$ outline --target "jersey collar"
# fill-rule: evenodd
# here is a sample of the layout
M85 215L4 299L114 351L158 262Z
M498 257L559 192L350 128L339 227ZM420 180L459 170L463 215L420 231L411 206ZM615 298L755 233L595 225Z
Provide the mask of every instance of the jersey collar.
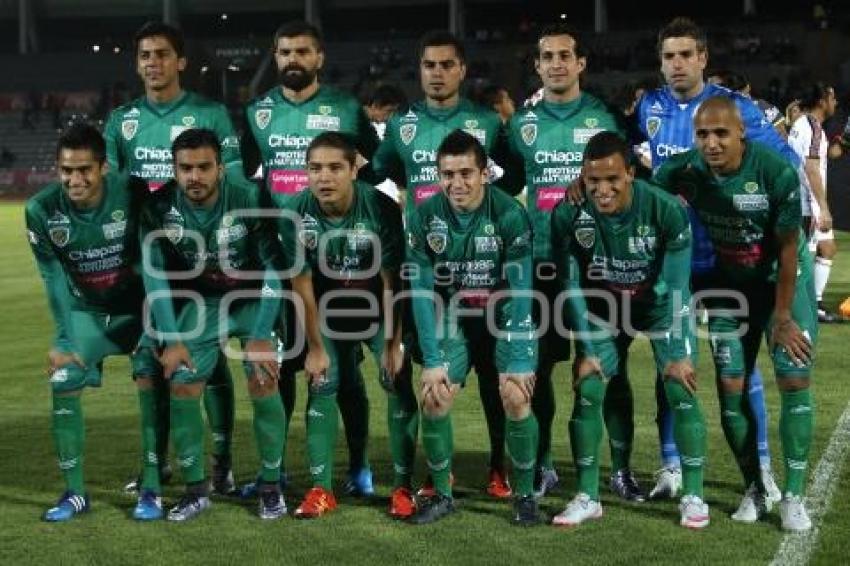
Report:
M189 95L188 91L181 91L181 93L172 101L164 103L155 103L151 101L145 96L143 99L143 104L153 113L161 117L171 113L183 104Z

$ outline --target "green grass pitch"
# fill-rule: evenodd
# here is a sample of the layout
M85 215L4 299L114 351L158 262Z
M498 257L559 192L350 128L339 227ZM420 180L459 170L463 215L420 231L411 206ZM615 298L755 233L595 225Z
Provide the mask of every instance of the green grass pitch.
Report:
M486 431L473 376L454 409L456 459L454 468L460 511L438 524L419 528L390 521L385 512L391 474L385 420L386 403L370 359L364 366L371 402L370 455L379 495L370 502L341 497L338 511L320 520L263 522L256 518L254 502L217 499L209 513L188 524L137 524L128 517L134 501L120 490L138 468L137 400L125 358L110 358L106 364L104 388L84 393L87 429L85 474L93 503L93 511L67 524L45 524L39 517L64 488L55 461L49 425L49 389L45 373L47 349L53 333L43 291L25 240L21 204L0 204L0 277L2 390L0 412L0 564L96 564L149 563L196 564L269 563L500 564L520 563L633 564L765 564L772 559L782 539L777 511L757 525L739 525L728 519L742 492L741 482L720 428L711 364L705 342L700 342L700 396L706 410L709 433L706 497L711 507L712 526L699 533L679 527L675 501L628 504L614 498L603 484L604 519L568 531L546 526L524 530L509 525L509 504L488 499L483 490L486 480ZM850 382L847 378L850 324L822 326L814 384L817 412L810 471L814 469L850 396ZM633 467L646 488L658 464L653 379L647 342L641 339L633 347L630 370L636 401L636 442ZM845 470L820 529L812 563L833 564L846 562L846 544L850 537L850 471ZM549 516L560 510L575 486L567 437L567 422L572 403L565 363L555 373L558 407L553 448L562 485L542 505ZM233 365L237 386L237 419L234 444L234 466L238 481L250 480L257 467L246 390L237 364ZM292 482L286 499L292 510L308 486L304 431L304 382L299 375L299 397L288 446L288 466ZM826 302L833 307L850 293L850 234L841 234L838 255ZM777 431L778 397L767 358L759 363L765 375L774 466L781 484L780 448ZM347 458L343 439L339 442L335 475L340 486ZM417 480L425 476L421 445L417 461ZM166 503L173 501L180 489L174 484L166 490ZM603 450L603 482L607 485L607 450Z

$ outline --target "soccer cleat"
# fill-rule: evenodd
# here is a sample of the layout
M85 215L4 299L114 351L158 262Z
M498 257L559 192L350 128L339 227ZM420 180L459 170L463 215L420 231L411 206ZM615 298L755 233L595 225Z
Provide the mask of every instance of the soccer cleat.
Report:
M287 509L283 495L276 489L262 489L259 496L258 511L258 515L261 519L268 520L273 520L281 518L287 513Z
M679 506L681 516L680 521L681 526L691 529L701 529L707 527L710 521L708 505L698 496L694 495L686 495L681 498Z
M436 491L434 487L433 482L432 476L428 474L424 483L417 492L416 496L420 498L430 498L436 496ZM454 477L452 473L450 473L449 482L450 486L454 486Z
M535 485L534 496L537 498L541 498L554 489L558 485L559 481L558 475L554 468L538 468L535 477Z
M656 499L667 498L674 499L682 488L682 475L681 468L673 466L666 466L657 471L655 475L656 483L649 494L649 499Z
M230 464L214 456L213 458L212 475L210 482L210 493L216 495L225 496L234 495L238 492Z
M258 495L258 487L261 482L260 475L252 482L245 483L241 488L237 488L240 498L245 499L255 499ZM279 482L281 492L285 492L287 485L287 475L282 471Z
M795 532L803 532L808 531L812 528L812 524L805 507L802 496L786 493L780 504L780 510L781 522L783 530Z
M87 512L90 507L89 498L85 496L78 495L70 491L66 491L62 495L55 506L48 509L43 516L43 520L50 522L61 522L69 520L79 513Z
M732 520L745 523L753 523L757 522L759 518L767 512L765 497L760 491L755 483L752 483L746 491L740 503L738 508L731 516Z
M416 504L410 490L404 487L394 488L390 498L389 515L395 519L407 519L413 515L416 510Z
M486 490L487 494L493 497L501 499L508 498L512 495L512 491L505 473L496 469L491 469L489 473L489 480Z
M300 519L313 519L336 509L337 503L333 493L321 487L316 486L310 489L302 502L296 510L294 516Z
M840 321L839 317L832 313L827 310L826 309L822 302L818 302L817 312L818 322L821 323L835 323Z
M772 510L773 506L781 501L782 497L781 492L775 480L772 470L769 465L768 465L761 468L761 479L765 490L764 495L766 511Z
M579 492L572 500L568 502L564 510L552 519L552 525L562 527L574 527L587 520L593 520L601 518L603 514L601 503L590 498L589 494Z
M143 490L139 497L136 505L133 510L132 515L135 520L146 521L163 519L163 509L161 497L157 494L149 490Z
M525 527L538 525L542 522L537 501L532 494L515 498L513 505L513 514L512 523L517 526L521 526Z
M169 484L173 474L171 466L167 462L159 469L160 477L160 484L165 485ZM123 491L128 494L137 494L139 491L139 487L141 484L141 477L136 477L125 484Z
M190 493L185 493L175 506L170 509L166 519L170 521L181 522L187 521L196 517L211 506L211 502L208 496L202 496Z
M609 484L612 491L621 498L627 501L640 502L644 502L646 498L630 469L626 468L612 473Z
M418 525L431 523L437 521L454 512L455 509L452 498L438 493L424 501L418 506L416 512L407 520L412 524Z
M369 497L374 495L374 490L372 478L372 471L368 468L362 468L358 470L348 472L348 479L344 487L344 492L349 495L356 497Z

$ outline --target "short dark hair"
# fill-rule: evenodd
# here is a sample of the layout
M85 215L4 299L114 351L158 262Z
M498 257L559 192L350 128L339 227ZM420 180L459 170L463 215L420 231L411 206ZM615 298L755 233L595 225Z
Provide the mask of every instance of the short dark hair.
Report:
M590 139L585 147L583 158L583 162L599 159L617 154L621 155L627 166L630 164L630 149L628 144L624 138L615 132L609 131L604 131L596 134Z
M536 44L536 51L535 58L539 60L540 54L540 42L543 38L555 36L566 35L572 38L575 44L575 54L577 58L587 58L587 50L580 34L574 27L562 22L558 23L550 24L543 27L538 36Z
M463 43L453 34L445 30L433 30L428 32L421 38L419 46L418 55L421 60L427 47L449 46L453 47L457 56L461 63L465 63L466 59L466 52Z
M389 84L381 84L373 91L368 101L368 105L383 106L393 105L401 107L407 105L407 96L399 87Z
M825 100L828 96L830 91L834 91L833 87L821 81L818 81L811 83L805 88L803 90L800 97L800 108L806 110L811 110L815 108L821 100Z
M487 159L484 148L478 139L470 134L460 129L456 129L447 135L440 144L437 150L436 160L438 164L444 156L454 156L465 155L469 153L473 153L476 164L482 171L487 165Z
M313 139L307 148L305 156L305 161L309 163L311 153L316 149L324 147L340 150L343 154L345 159L353 166L355 165L357 152L355 147L348 137L341 133L328 131L320 134Z
M707 50L707 37L705 31L696 24L692 19L685 17L676 17L659 30L657 38L657 53L661 53L663 41L669 38L680 37L686 37L694 39L696 43L697 50L703 52Z
M177 152L181 150L196 149L207 147L214 150L216 157L216 163L221 163L221 144L216 133L210 129L202 128L193 128L184 131L177 136L172 143L171 147L173 159L176 159Z
M725 69L721 69L708 74L708 76L718 77L720 85L734 91L739 91L746 87L749 83L748 79L742 74Z
M144 39L157 36L161 36L166 38L174 50L178 57L185 57L185 40L183 34L178 28L162 22L154 21L144 23L134 36L134 42L137 56L139 50L141 41Z
M488 108L492 108L500 99L500 93L505 92L510 98L510 93L506 87L500 84L492 84L483 88L477 96L477 101L479 104Z
M90 150L97 162L104 163L106 159L106 152L105 141L100 131L92 125L84 122L78 122L71 125L62 132L59 137L56 151L57 159L63 149L76 150Z
M276 49L280 38L284 37L291 38L301 36L307 36L312 38L316 45L317 51L321 52L324 51L324 41L321 31L315 26L303 20L292 20L281 25L274 33L272 49Z

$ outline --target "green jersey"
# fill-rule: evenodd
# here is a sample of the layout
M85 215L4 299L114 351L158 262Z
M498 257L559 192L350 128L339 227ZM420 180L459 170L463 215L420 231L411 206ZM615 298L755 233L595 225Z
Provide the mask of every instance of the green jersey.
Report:
M325 131L339 132L347 135L360 154L370 160L378 144L377 134L359 103L352 95L331 87L322 85L312 97L300 102L292 102L284 96L280 87L275 87L248 105L245 118L246 128L242 140L242 150L246 176L253 176L259 166L263 166L263 174L267 189L273 193L288 196L303 191L308 185L306 170L306 150L313 138Z
M794 169L783 157L766 146L748 141L739 171L722 178L713 174L697 149L671 157L657 171L653 180L667 190L683 197L692 207L707 230L716 254L716 268L725 280L731 283L757 282L776 278L779 246L776 233L801 230L801 205L799 195L799 180ZM804 239L800 238L801 247Z
M532 108L523 109L515 113L508 126L509 146L512 154L523 161L527 191L527 205L534 232L533 252L535 261L551 260L550 217L553 209L563 199L568 185L580 175L585 146L592 136L602 131L623 131L622 121L610 108L598 99L587 93L581 93L578 99L564 104L556 104L542 101Z
M242 175L242 168L238 138L226 109L223 105L191 92L184 92L173 101L162 104L153 103L144 96L112 111L108 119L104 133L106 141L108 163L113 170L126 171L145 180L153 192L174 176L171 146L175 138L185 130L193 128L205 128L216 132L222 147L222 161L230 174Z
M493 156L498 163L505 150L506 140L501 120L495 112L462 98L456 107L448 109L431 109L424 100L414 103L407 113L397 113L391 117L386 127L385 136L374 157L372 165L378 178L394 177L409 191L408 212L441 190L436 159L438 146L448 134L457 129L461 129L474 136L482 143L488 156Z
M460 214L454 210L444 192L440 192L418 206L408 217L408 258L415 273L411 273L411 285L414 291L437 294L447 307L485 308L495 306L501 318L496 320L503 328L510 327L517 330L530 328L531 306L530 292L532 284L531 249L531 229L527 214L521 204L506 193L488 186L482 204L473 212ZM434 303L430 296L417 295L413 298L416 323L425 367L437 367L441 361L433 323ZM502 371L518 372L534 371L535 361L527 340L519 339L501 338L497 342L510 342L510 368L498 368ZM491 296L501 290L518 291L522 294L504 298L495 305L491 305Z

